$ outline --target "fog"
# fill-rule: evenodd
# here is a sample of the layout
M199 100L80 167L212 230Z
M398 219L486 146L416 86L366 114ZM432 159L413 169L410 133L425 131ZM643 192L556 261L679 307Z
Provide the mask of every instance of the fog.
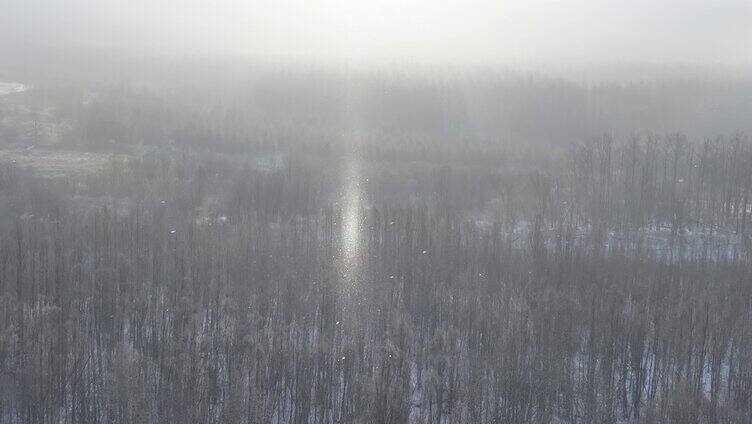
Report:
M0 424L39 423L92 424L206 423L211 424L752 424L752 4L749 0L514 1L285 0L180 2L167 0L5 0L0 5Z
M749 66L752 52L752 4L745 0L659 0L607 1L591 0L504 0L500 1L360 0L197 1L139 0L5 0L0 22L4 41L44 44L121 48L185 54L225 53L299 62L392 66L421 65L546 67L554 69L625 63Z

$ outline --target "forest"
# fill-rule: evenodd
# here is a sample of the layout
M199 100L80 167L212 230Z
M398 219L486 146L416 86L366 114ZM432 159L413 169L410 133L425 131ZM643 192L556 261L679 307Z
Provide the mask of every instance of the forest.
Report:
M471 81L406 79L402 76L366 75L351 80L331 73L261 72L248 79L223 76L209 89L200 69L192 81L167 81L157 74L147 83L45 79L0 95L0 423L743 423L752 421L752 146L747 134L750 85L705 79L638 84L584 85L540 77L486 76Z
M0 424L752 424L752 0L1 0L0 5Z

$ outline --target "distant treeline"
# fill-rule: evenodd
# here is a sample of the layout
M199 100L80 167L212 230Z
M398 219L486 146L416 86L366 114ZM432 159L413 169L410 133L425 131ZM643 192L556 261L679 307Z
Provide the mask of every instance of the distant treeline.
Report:
M485 144L535 147L568 146L596 133L609 132L624 138L634 130L661 134L683 130L691 139L703 139L716 134L736 131L751 132L752 82L740 77L716 75L667 75L650 79L635 75L634 82L590 83L508 71L467 74L446 72L351 71L253 65L160 62L143 69L131 69L125 60L110 79L87 77L84 69L77 75L42 74L32 81L36 88L24 96L30 108L23 120L64 121L62 139L89 147L108 148L112 142L121 145L158 145L209 146L231 150L251 150L278 143L327 144L344 129L355 130L383 150L399 144L401 154L409 154L414 145L429 147L425 150L453 149L460 144L476 149ZM31 140L30 130L8 129L8 139ZM39 116L46 107L55 108L55 117ZM0 114L11 115L20 111L0 109Z
M682 130L694 138L702 138L728 131L752 131L748 111L752 109L752 83L706 79L674 80L628 84L583 85L563 80L505 75L470 78L413 78L404 80L394 76L374 76L355 78L317 73L290 72L253 75L245 79L226 81L205 79L166 89L128 87L101 90L83 114L83 127L92 141L155 142L173 139L177 142L196 143L241 144L270 139L268 135L294 141L312 141L338 134L341 128L354 128L380 144L391 138L406 136L434 144L478 143L531 144L538 146L568 146L593 134L608 131L624 137L634 130L662 133Z

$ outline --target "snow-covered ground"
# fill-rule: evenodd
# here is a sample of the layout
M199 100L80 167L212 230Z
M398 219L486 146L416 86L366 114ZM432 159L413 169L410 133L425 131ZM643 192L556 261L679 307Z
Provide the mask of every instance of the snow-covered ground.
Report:
M27 85L21 83L9 82L0 82L0 96L14 93L18 93L26 91L30 89L31 87Z
M750 246L751 239L747 238L742 234L729 229L715 228L711 231L709 226L698 225L685 227L673 232L669 224L656 226L652 225L637 229L622 231L611 230L597 231L589 224L570 229L559 229L544 225L540 228L543 244L551 249L562 243L567 245L591 248L598 247L605 253L612 252L640 252L656 258L670 261L689 260L704 260L719 261L743 258L752 253ZM533 224L520 216L512 222L502 222L495 228L494 224L500 215L501 204L497 201L491 203L481 211L468 211L463 217L467 222L473 225L480 231L499 231L510 241L512 246L519 248L529 247Z

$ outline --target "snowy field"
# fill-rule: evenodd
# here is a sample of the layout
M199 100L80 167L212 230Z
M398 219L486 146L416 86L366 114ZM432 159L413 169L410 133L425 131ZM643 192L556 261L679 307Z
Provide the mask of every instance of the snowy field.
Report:
M14 93L18 93L26 91L30 89L31 87L27 85L21 83L9 82L0 82L0 96L6 95Z

